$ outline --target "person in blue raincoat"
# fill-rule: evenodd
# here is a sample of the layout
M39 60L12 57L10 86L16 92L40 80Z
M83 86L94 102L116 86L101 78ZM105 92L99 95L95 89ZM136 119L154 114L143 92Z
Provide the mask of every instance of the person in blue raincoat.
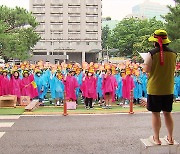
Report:
M102 71L96 72L97 82L97 89L96 87L97 92L100 105L102 105L103 101L103 95L102 88L103 76L105 75L105 71L104 70Z
M179 87L180 83L180 79L178 75L178 72L175 72L174 83L174 97L175 99L178 98Z
M146 72L143 72L141 76L142 76L142 87L143 97L147 98L147 85L148 77Z
M54 105L60 105L60 102L63 102L64 96L64 89L65 87L63 81L63 76L61 72L59 71L58 70L54 78L55 90L55 96L56 104Z
M49 69L46 70L45 68L43 71L42 69L44 82L45 83L44 87L44 91L45 95L46 96L49 89L49 85L50 73Z
M142 80L140 76L140 72L138 70L137 72L136 70L135 75L133 78L135 87L134 90L134 101L135 105L137 103L139 103L139 99L142 98Z
M122 78L120 74L118 69L116 69L115 75L114 75L116 79L116 81L118 85L117 90L116 88L116 93L117 99L123 98L122 97Z
M77 68L75 77L76 77L78 83L78 87L76 89L76 95L77 101L79 96L80 90L80 88L82 84L83 74L82 70L79 68ZM77 104L78 104L78 103L77 102Z
M51 99L54 100L56 98L55 93L55 80L56 70L52 69L50 73L49 81L50 87Z
M42 102L43 101L46 94L45 90L44 92L44 88L46 85L46 81L45 83L44 77L42 73L42 71L38 70L37 69L34 75L35 82L37 86L38 92L39 103L40 102Z

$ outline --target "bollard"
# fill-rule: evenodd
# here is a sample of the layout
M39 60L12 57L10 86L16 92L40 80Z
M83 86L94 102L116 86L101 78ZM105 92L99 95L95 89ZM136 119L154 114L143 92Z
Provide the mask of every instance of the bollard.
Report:
M63 111L63 115L66 116L68 115L67 110L66 95L65 91L64 94L64 105L63 109L64 107Z
M66 116L68 115L67 110L67 104L68 103L64 102L64 106L63 115Z
M130 106L129 114L134 114L133 109L133 90L131 90L131 91L130 95L131 93L130 98L130 102L129 106Z

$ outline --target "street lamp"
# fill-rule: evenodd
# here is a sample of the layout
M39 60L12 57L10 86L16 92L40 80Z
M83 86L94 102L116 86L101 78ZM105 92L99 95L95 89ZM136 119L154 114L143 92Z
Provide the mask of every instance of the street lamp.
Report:
M107 50L106 48L107 54L107 64L109 61L109 47L107 45Z
M107 63L108 63L110 58L109 57L109 53L118 52L119 50L120 49L116 49L112 48L114 49L109 49L108 45L107 47L107 51L106 49L107 55Z

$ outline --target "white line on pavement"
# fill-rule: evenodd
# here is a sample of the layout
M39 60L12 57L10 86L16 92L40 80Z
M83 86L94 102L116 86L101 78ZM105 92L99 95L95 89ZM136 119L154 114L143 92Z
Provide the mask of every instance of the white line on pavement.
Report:
M6 133L4 132L0 132L0 138Z
M7 120L11 120L11 119L15 120L20 118L20 116L0 116L0 120L5 120L3 119Z
M3 127L10 127L15 123L13 122L0 122L0 128Z

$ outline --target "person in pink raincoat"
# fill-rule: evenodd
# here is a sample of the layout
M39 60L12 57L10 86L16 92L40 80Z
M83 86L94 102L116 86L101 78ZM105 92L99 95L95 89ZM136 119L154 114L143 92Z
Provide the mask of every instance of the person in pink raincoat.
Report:
M0 96L2 96L2 90L1 85L2 75L0 73Z
M109 69L105 72L107 73L104 75L102 86L103 94L105 101L107 107L110 108L111 108L111 105L114 100L115 102L115 93L117 86L116 78L112 75L112 71L113 70Z
M10 89L10 94L12 95L16 95L18 100L19 101L21 94L21 79L19 78L20 74L18 71L14 71L12 75L11 76L10 80L10 84L9 84L11 88Z
M23 72L23 79L21 81L21 92L22 96L30 96L31 100L32 99L38 96L38 93L37 88L38 87L34 86L35 81L34 83L34 78L33 74L29 74L29 72L30 71L26 70L24 71Z
M93 109L92 103L93 99L96 99L97 98L97 94L96 89L97 85L95 84L97 84L97 80L95 76L94 75L94 70L92 69L90 69L84 77L83 80L82 84L81 89L82 92L84 97L85 97L85 101L86 109Z
M1 81L0 79L1 84L0 82L1 88L1 92L0 92L2 96L5 95L9 95L10 93L9 80L10 82L8 75L8 71L7 70L3 70L2 72Z
M76 95L76 88L78 87L78 83L76 78L73 76L74 74L73 70L70 70L67 75L68 76L64 78L65 92L66 100L70 100L75 101L77 100Z
M126 75L127 76L123 77L122 82L123 82L122 91L123 98L128 100L129 101L130 100L131 92L135 86L134 83L133 78L131 76L131 70L127 69L126 71Z

